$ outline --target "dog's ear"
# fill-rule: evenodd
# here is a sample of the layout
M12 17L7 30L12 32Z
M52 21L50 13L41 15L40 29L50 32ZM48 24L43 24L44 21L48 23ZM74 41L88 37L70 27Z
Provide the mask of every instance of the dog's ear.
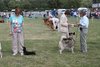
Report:
M75 32L72 34L75 35Z
M23 46L23 50L26 50L26 48L27 47Z
M71 35L71 33L68 34Z
M71 31L69 34L70 36L74 34L72 33Z
M73 32L69 33L69 35L75 35L75 32L71 33Z

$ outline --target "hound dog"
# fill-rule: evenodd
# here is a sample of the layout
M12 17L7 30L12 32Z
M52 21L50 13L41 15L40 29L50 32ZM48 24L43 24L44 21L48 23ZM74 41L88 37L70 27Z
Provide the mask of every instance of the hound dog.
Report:
M48 20L52 21L54 30L57 30L58 29L59 19L55 17L53 17Z
M67 36L62 36L61 40L59 42L59 46L60 50L59 51L61 55L64 49L68 49L71 50L72 53L74 53L74 47L75 41L73 37L74 34L75 36L75 33L69 33L69 36L71 37L67 38L65 37Z
M44 20L44 24L53 30L54 30L53 24L52 20L49 20L49 18L47 19L42 19Z
M1 53L2 48L1 47L1 42L0 44L0 56L2 59L2 51Z

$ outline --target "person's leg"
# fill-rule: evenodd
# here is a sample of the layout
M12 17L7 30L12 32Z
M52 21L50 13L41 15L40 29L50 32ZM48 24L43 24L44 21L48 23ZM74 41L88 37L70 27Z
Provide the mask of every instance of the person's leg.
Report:
M17 43L17 33L13 33L12 40L12 47L13 55L16 55L18 53L18 49L17 46L18 48Z
M87 48L86 37L86 33L82 32L80 32L80 47L82 52L87 52Z
M19 33L18 34L18 46L20 54L23 55L23 49L24 43L23 32Z
M69 29L67 27L66 32L67 30L66 34L66 37L69 38Z
M68 25L68 32L71 33L71 25Z

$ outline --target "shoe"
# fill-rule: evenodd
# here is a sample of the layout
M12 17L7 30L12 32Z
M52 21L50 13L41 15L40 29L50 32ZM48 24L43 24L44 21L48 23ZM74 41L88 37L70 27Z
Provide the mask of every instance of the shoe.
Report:
M80 51L83 53L87 53L87 51Z
M14 56L18 53L13 53L13 57Z
M21 53L20 52L21 56L25 55L22 53Z

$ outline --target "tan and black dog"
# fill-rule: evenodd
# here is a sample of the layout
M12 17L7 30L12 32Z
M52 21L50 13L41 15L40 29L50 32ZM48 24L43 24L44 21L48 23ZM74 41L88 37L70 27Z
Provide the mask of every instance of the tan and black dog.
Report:
M70 37L68 38L65 37L67 36L62 36L61 40L59 41L59 45L60 51L59 49L60 53L61 55L64 49L68 49L71 50L72 53L74 53L74 47L75 41L73 37L74 34L75 36L75 33L69 33Z

